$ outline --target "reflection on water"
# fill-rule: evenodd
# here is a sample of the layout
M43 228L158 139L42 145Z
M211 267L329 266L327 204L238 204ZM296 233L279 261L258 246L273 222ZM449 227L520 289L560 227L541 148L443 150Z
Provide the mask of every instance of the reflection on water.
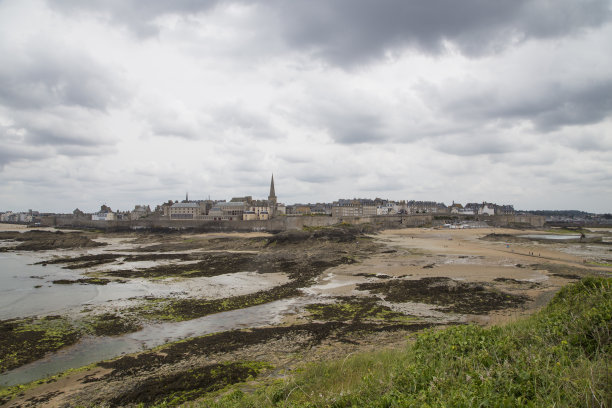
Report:
M12 253L0 253L0 319L64 313L84 305L94 305L116 300L142 296L163 296L171 294L178 289L169 285L162 285L140 280L134 280L123 284L115 283L110 283L106 285L61 285L53 284L52 280L63 279L73 280L84 277L79 271L64 269L57 265L33 265L41 260L32 254Z
M520 235L517 237L535 239L560 240L567 240L580 239L580 235L567 235L545 234L526 234L524 235Z
M219 313L183 322L163 323L151 325L138 332L116 337L87 337L75 345L62 350L45 358L0 375L0 385L7 386L25 383L39 379L73 368L79 367L103 360L161 345L165 343L191 337L223 331L236 329L258 327L279 323L282 315L293 311L308 301L303 299L286 299L238 310Z

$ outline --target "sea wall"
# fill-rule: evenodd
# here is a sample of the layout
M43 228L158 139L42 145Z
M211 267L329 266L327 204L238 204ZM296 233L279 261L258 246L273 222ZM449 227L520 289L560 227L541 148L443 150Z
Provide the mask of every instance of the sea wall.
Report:
M487 220L488 223L493 226L501 226L519 227L524 226L535 227L540 228L544 226L545 220L545 216L531 215L497 215L495 216L489 217L489 219L484 218L483 220Z
M483 221L492 226L510 226L543 227L545 217L529 215L506 215L494 216L466 217L455 215L447 216L420 214L418 215L397 215L362 217L299 216L284 216L266 220L236 221L184 220L172 220L160 217L154 218L145 218L137 220L96 221L81 217L51 216L42 218L42 225L48 226L82 228L89 228L105 230L173 229L194 229L205 232L247 232L260 231L277 232L287 230L298 230L307 227L323 227L343 223L356 225L363 224L369 224L381 229L390 229L429 226L436 226L452 221L472 220Z

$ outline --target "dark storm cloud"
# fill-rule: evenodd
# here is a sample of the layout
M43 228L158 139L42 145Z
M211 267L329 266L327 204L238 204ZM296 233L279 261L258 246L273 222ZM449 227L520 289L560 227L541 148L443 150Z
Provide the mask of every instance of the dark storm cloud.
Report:
M601 122L612 114L612 73L609 78L596 79L574 78L551 81L544 78L529 87L529 83L520 85L520 89L499 88L496 84L482 85L478 83L448 85L443 88L425 85L421 86L420 90L425 99L437 107L443 117L453 117L459 121L489 121L502 120L508 123L524 120L530 121L536 130L543 132L550 132L566 126L592 124Z
M425 52L437 53L444 49L443 41L452 41L467 55L481 55L500 50L511 44L531 38L544 38L564 35L583 28L598 26L611 18L610 3L606 0L560 0L556 1L534 0L499 1L481 0L450 0L416 1L394 0L373 1L367 0L342 0L333 2L317 1L278 2L282 14L280 19L288 41L294 46L310 49L312 53L339 64L350 64L383 56L385 52L408 46L414 46Z
M217 5L240 4L255 5L258 14L253 23L255 29L263 25L276 24L285 41L292 47L308 51L314 55L340 65L350 65L381 57L387 52L400 48L413 46L430 53L437 53L444 49L444 41L451 41L468 55L481 55L498 51L511 44L529 39L562 36L580 29L597 26L610 19L610 4L608 0L524 0L502 1L478 0L433 0L427 1L383 0L379 1L365 0L303 0L287 1L211 0L207 1L187 0L169 2L160 0L143 2L134 0L124 1L85 2L74 0L48 0L53 7L66 12L84 10L101 14L141 35L154 35L157 31L153 19L165 14L192 14L206 11Z

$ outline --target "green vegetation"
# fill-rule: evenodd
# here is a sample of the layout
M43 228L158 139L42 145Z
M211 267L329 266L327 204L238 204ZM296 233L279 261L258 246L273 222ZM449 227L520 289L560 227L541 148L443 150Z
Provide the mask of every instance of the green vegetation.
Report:
M594 265L599 266L608 267L612 268L612 263L608 262L600 262L590 261L592 262L587 262L588 265Z
M52 283L55 284L69 285L72 284L86 284L101 285L105 285L112 281L108 279L100 278L82 278L74 280L65 279L53 280ZM126 281L121 281L124 282Z
M12 319L0 321L0 372L10 370L44 357L47 353L56 351L64 347L74 344L85 334L100 336L112 336L136 331L141 329L141 325L131 318L122 317L111 313L107 313L80 320L71 320L63 316L53 315L40 318Z
M209 392L221 389L229 385L248 380L253 378L263 370L273 368L270 364L263 362L248 361L244 362L233 362L218 364L213 364L192 370L150 378L144 381L135 389L130 390L110 400L111 406L123 406L136 403L147 404L157 403L165 407L178 405L196 399Z
M111 313L105 313L103 314L94 316L87 324L87 331L88 331L97 336L112 336L139 331L143 326L131 319L122 317Z
M568 265L562 264L545 263L543 264L533 264L529 267L534 270L545 270L551 274L551 275L568 279L574 279L578 280L586 276L592 275L594 272L588 269L576 267Z
M317 320L333 321L364 320L405 321L414 321L415 319L398 312L395 312L388 307L377 303L379 299L373 298L343 297L345 298L339 298L339 302L327 304L319 303L306 306L306 310L310 313L310 317Z
M48 316L41 319L15 319L0 321L0 372L6 371L41 358L47 353L75 343L81 337L81 333L65 318L58 316Z
M245 308L299 295L298 284L293 282L275 287L269 290L261 291L254 293L245 295L211 300L195 298L177 299L156 299L141 306L132 308L131 311L146 318L151 319L177 321L183 321L205 316L210 314Z
M528 300L527 296L510 294L492 289L476 283L456 281L446 277L428 277L417 280L390 280L382 282L371 282L358 284L357 289L365 290L384 296L385 300L396 303L407 302L416 302L437 305L440 311L465 314L485 314L491 311L513 307L518 307Z
M0 386L0 405L5 404L17 396L28 390L36 387L40 385L56 382L58 379L63 378L73 373L85 371L94 367L94 363L89 365L64 371L64 372L25 384L21 384L7 387Z
M472 325L425 331L403 350L392 350L354 355L341 360L308 365L292 378L267 384L250 395L239 391L211 396L201 406L232 407L286 406L313 407L345 407L358 406L381 407L462 407L485 406L522 407L547 407L612 406L612 279L590 277L562 289L544 310L524 320L501 327L483 328Z

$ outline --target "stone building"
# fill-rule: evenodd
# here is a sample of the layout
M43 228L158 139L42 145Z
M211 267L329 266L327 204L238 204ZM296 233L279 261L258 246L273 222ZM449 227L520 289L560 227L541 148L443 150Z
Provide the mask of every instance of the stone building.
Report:
M225 221L226 220L232 221L235 220L243 220L243 216L245 212L249 210L248 208L248 204L244 202L219 202L214 205L209 212L207 216L202 217L203 219L214 220L218 221L221 220Z
M411 200L407 202L407 212L411 214L426 213L447 213L448 209L443 203L439 203L432 201L419 201Z
M136 205L134 209L130 212L129 217L130 220L137 220L137 219L145 217L151 214L151 210L149 206L147 205Z
M202 213L200 205L194 202L183 202L179 203L174 203L169 209L169 214L171 219L194 219L200 216Z
M331 211L332 216L337 217L364 216L377 216L377 206L373 200L365 199L354 199L352 200L340 199L333 203Z

